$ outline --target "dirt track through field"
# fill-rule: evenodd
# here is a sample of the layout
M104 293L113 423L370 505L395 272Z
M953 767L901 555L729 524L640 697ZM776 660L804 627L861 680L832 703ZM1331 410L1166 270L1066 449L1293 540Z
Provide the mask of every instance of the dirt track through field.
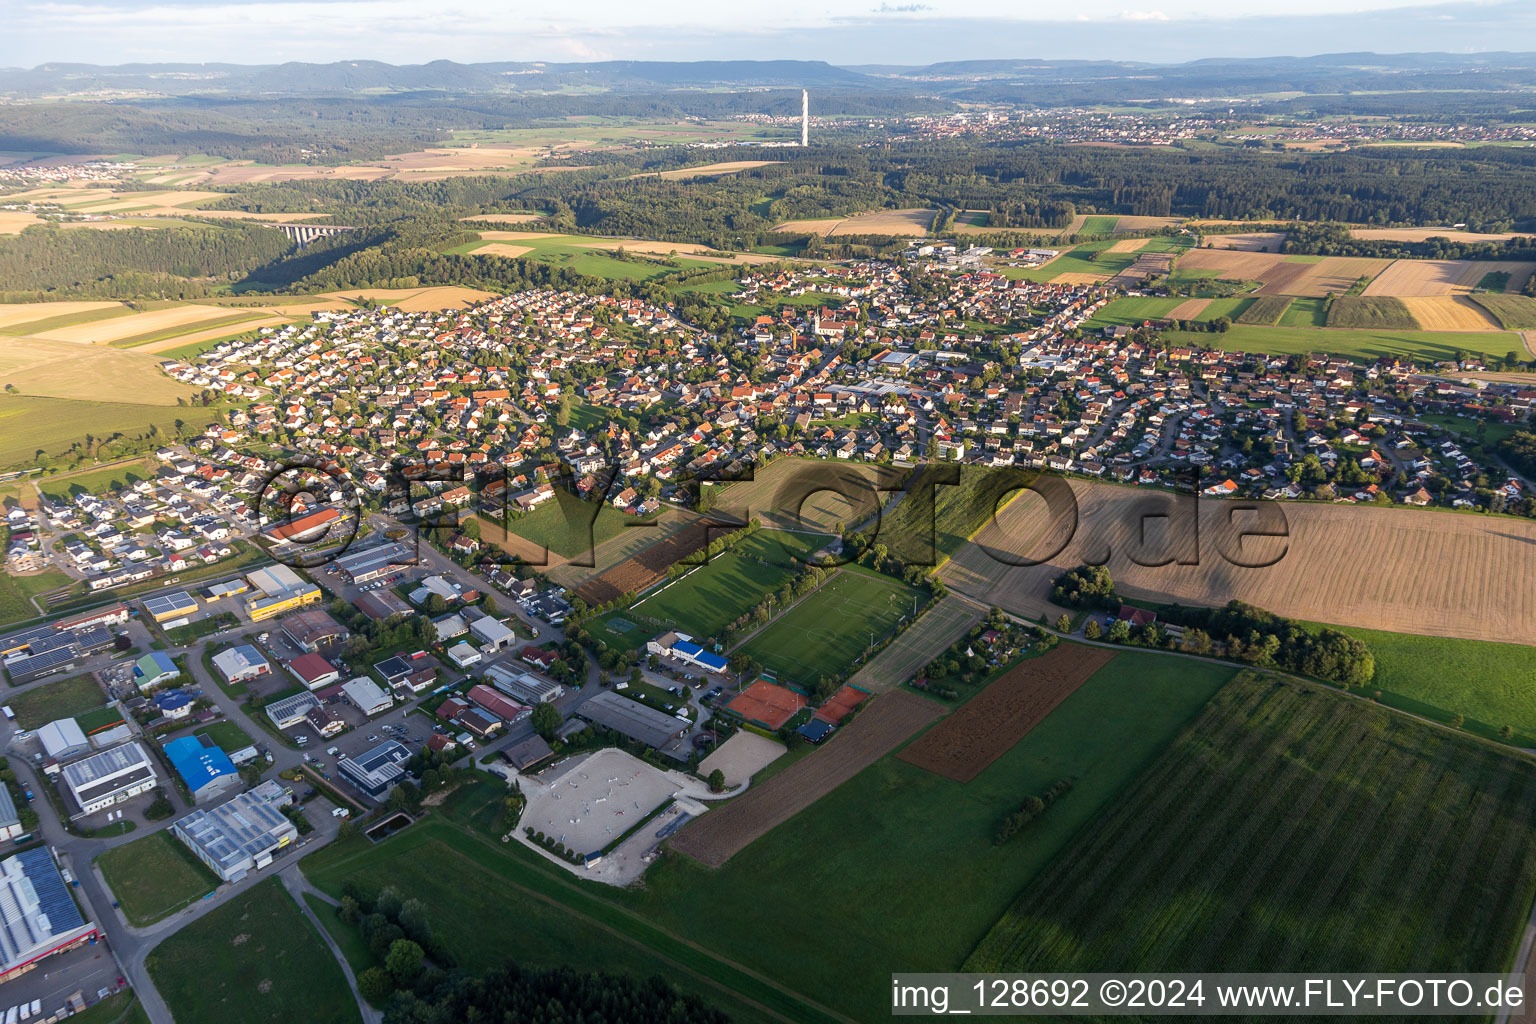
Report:
M1039 657L1026 660L1003 675L897 755L901 760L954 781L967 783L1002 756L1096 672L1116 656L1110 649L1061 644Z
M895 692L876 699L852 720L823 742L823 746L740 797L714 809L687 825L671 842L672 848L710 867L721 867L734 855L856 775L944 713L943 705L908 692Z
M1069 520L1051 521L1039 496L1027 493L1007 507L940 571L950 589L1030 619L1061 613L1048 599L1052 580L1065 569L1105 556L1120 595L1141 600L1219 605L1236 598L1288 617L1390 631L1527 644L1536 633L1536 591L1529 586L1529 567L1536 556L1536 522L1429 510L1317 503L1243 502L1205 498L1192 513L1193 499L1162 491L1074 481L1070 485L1079 509L1074 530ZM1259 530L1284 530L1282 537L1259 536ZM1019 565L1025 558L1046 559L1042 565Z

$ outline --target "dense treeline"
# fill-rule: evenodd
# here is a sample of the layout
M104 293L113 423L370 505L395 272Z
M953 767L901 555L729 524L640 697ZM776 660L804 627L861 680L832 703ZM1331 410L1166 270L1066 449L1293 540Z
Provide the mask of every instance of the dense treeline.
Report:
M1160 620L1186 626L1180 649L1197 654L1211 653L1214 642L1223 644L1226 656L1261 666L1272 666L1350 686L1364 686L1374 677L1374 657L1364 642L1328 627L1315 633L1294 622L1235 599L1222 608L1190 608L1174 605L1159 609Z
M518 201L556 210L570 227L601 234L638 234L670 240L749 245L771 238L770 228L784 220L847 215L858 210L932 205L989 211L996 226L1061 227L1076 213L1398 224L1464 223L1485 227L1507 227L1536 221L1536 152L1494 148L1464 151L1382 149L1320 154L1281 154L1234 149L1195 151L1076 147L1031 143L978 147L948 139L942 143L907 143L888 150L847 146L775 151L777 163L707 182L614 176L594 181L562 176L537 183L517 196ZM762 151L746 147L713 151L720 160L749 160Z
M1412 241L1354 238L1348 226L1332 223L1303 223L1286 226L1287 237L1281 249L1286 253L1395 259L1522 260L1536 260L1536 238L1520 237L1504 242L1458 242L1446 237L1433 237L1420 241ZM1495 223L1468 223L1469 230L1495 232L1510 230L1509 222Z
M566 967L542 970L526 969L511 963L478 977L431 970L422 971L416 990L397 994L384 1015L385 1024L460 1024L467 1021L512 1022L526 1024L728 1024L729 1018L693 995L681 993L660 977L639 980L625 975L581 973Z
M1519 430L1503 440L1497 445L1499 454L1520 472L1528 477L1536 476L1536 433L1526 430Z
M36 226L12 236L0 236L0 277L6 301L23 301L60 295L108 298L195 298L208 294L210 284L239 279L258 266L277 260L294 250L294 244L279 229L237 223L194 227L135 228L107 231Z
M0 149L71 154L196 152L257 162L331 165L378 158L448 141L454 129L494 130L539 127L541 119L576 116L622 116L671 120L762 114L791 117L800 113L799 91L784 89L760 92L658 92L630 95L405 94L367 97L327 96L304 98L184 97L140 106L89 101L0 105ZM909 93L848 90L817 93L817 115L890 116L951 110L951 102Z

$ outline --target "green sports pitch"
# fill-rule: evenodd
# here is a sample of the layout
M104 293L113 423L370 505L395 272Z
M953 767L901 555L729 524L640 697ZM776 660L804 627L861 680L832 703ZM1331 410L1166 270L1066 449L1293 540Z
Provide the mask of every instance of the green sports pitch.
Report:
M905 617L910 617L921 600L919 591L897 581L847 567L820 588L749 641L741 650L780 680L809 686L821 678L850 671L861 654L891 631Z

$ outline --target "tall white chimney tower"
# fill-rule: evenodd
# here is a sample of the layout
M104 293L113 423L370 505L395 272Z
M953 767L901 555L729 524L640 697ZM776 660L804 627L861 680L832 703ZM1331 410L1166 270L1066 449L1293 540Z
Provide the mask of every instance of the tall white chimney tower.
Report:
M802 90L802 119L800 144L803 148L808 146L808 90Z

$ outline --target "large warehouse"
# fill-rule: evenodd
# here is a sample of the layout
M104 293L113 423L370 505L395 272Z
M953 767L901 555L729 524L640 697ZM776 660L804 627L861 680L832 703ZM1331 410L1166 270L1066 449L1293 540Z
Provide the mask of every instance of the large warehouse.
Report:
M72 897L47 849L39 846L0 861L0 959L0 982L8 981L29 970L47 956L73 948L96 937L97 927L85 919Z
M658 749L668 746L687 732L689 724L674 717L613 692L599 692L581 705L575 713L582 718Z
M197 612L199 605L193 596L186 591L176 591L146 598L141 602L144 608L157 623L165 623Z
M197 736L185 736L165 744L162 751L185 782L195 802L201 803L217 797L241 783L238 771L223 750L216 746L205 746Z
M246 599L245 606L251 621L260 621L301 606L320 602L323 595L321 589L304 579L288 566L279 564L252 571L245 578L258 593Z
M292 803L292 793L272 779L257 787L213 808L193 811L176 822L173 829L177 837L224 882L235 882L270 864L276 852L297 839L296 826L280 809Z
M101 751L79 761L65 765L61 771L61 777L75 803L87 814L107 809L120 802L153 789L157 785L158 777L150 758L137 740Z
M334 560L332 564L353 584L360 584L380 578L402 568L415 565L417 561L415 554L403 544L391 542L382 545L355 551L349 551Z

